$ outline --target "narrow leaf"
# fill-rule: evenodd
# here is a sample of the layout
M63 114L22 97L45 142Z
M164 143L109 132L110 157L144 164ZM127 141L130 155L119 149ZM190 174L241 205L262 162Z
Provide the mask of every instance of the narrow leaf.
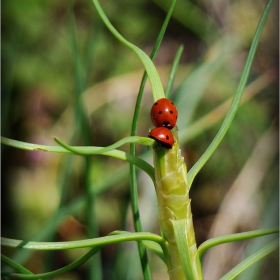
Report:
M175 75L178 68L181 57L184 49L183 45L181 45L178 49L175 56L171 69L169 76L167 85L165 91L166 98L170 98L172 87L175 79Z
M255 263L268 255L279 248L279 240L278 238L266 245L264 247L245 259L236 266L221 278L220 280L230 280L235 278L245 270Z
M143 64L148 75L153 95L153 97L155 101L161 98L165 98L163 89L161 81L157 71L152 61L146 53L142 51L142 50L125 39L112 25L102 9L98 1L96 0L92 0L96 9L104 23L114 36L123 44L127 47L129 48L139 57Z
M34 151L54 152L61 153L75 153L81 155L89 155L96 154L95 152L99 150L104 148L100 147L89 147L69 146L60 141L60 143L65 147L52 146L33 144L19 141L3 137L1 137L1 142L6 145L25 150ZM135 165L140 168L148 174L154 182L154 168L149 164L145 161L140 158L124 152L114 149L106 152L101 152L100 155L109 156L122 160L127 161ZM154 142L155 141L146 137L144 141L150 141Z
M278 227L274 227L274 228L263 229L246 232L239 233L227 235L225 236L216 237L208 240L202 243L199 247L197 251L197 256L201 259L206 250L210 249L210 248L224 243L240 241L243 240L262 236L279 232L279 228Z
M205 152L191 169L188 173L190 187L195 177L200 170L208 160L220 143L228 130L238 109L238 107L242 97L249 75L249 74L257 48L258 44L264 25L273 2L273 0L269 0L265 8L254 36L248 56L241 77L237 90L234 97L230 108L221 127L216 136Z
M135 241L148 240L156 242L165 250L166 245L164 240L161 236L154 234L145 232L137 233L133 233L128 232L120 234L112 235L97 238L81 240L74 241L60 242L43 242L29 241L19 240L1 237L1 245L4 246L14 248L21 248L33 250L61 250L82 248L107 245L131 241Z
M182 265L186 278L187 279L203 280L202 279L202 273L200 269L196 265L194 261L195 260L191 258L191 251L192 249L188 243L187 232L187 224L186 219L181 219L183 220L172 220L172 222L174 230L175 238L179 252L180 257Z

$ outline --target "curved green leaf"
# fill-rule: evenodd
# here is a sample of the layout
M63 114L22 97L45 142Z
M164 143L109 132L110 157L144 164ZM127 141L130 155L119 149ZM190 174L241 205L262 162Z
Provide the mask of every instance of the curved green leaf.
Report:
M105 153L122 146L126 144L132 144L130 143L140 144L148 146L152 146L155 142L153 139L145 137L131 136L132 137L127 137L122 139L111 145L106 147L95 147L92 149L94 147L88 147L89 149L86 149L82 150L78 148L70 146L65 143L57 138L56 137L54 138L57 143L68 150L74 153L81 155L94 155L101 154Z
M202 257L206 250L210 249L211 247L219 245L224 243L233 242L244 240L246 239L258 237L279 232L279 228L278 227L274 227L274 228L263 229L246 232L239 233L227 235L225 236L216 237L208 240L202 243L199 247L197 251L197 258L203 259L202 258Z
M98 154L106 156L110 156L122 160L127 161L135 165L140 168L148 174L154 182L154 168L149 164L145 161L138 157L132 155L128 153L114 149L104 152L99 151L105 148L101 147L88 147L80 146L82 147L74 146L76 147L69 146L63 143L63 147L34 144L19 141L3 137L1 137L1 142L6 145L25 150L34 151L56 152L59 153L70 153L72 152L81 155L91 155ZM154 143L153 139L142 137L134 137L139 139L133 139L142 143L145 142L149 143ZM125 143L131 143L126 138ZM119 141L120 142L123 140Z
M64 267L50 272L33 275L29 275L33 273L26 274L12 273L6 273L2 271L2 274L10 277L14 277L24 279L34 279L45 278L54 277L56 276L64 273L75 268L75 267L79 266L84 263L93 255L99 251L103 246L96 246L96 247L92 249L83 256L79 258L79 259ZM7 261L5 258L4 261L5 262L7 263ZM10 262L8 264L11 264L11 260Z
M100 16L104 23L114 36L123 44L127 47L129 48L139 57L143 64L148 75L153 95L153 97L155 101L161 98L165 97L161 81L157 71L152 61L148 55L139 48L128 41L114 28L105 14L97 0L92 0L95 7Z
M181 219L183 220L173 220L171 221L173 225L175 238L177 245L182 265L186 278L186 279L193 280L202 280L203 278L202 276L201 265L197 265L192 258L192 254L191 252L192 248L188 242L187 233L187 224L186 219Z
M105 245L118 243L132 241L138 241L145 240L159 244L163 251L167 251L165 240L161 237L155 234L147 233L133 233L121 231L117 231L112 233L108 236L92 239L82 240L78 241L62 242L39 242L18 240L6 238L1 238L1 245L4 246L16 248L21 248L33 250L61 250L81 248L91 247L92 249L86 254L82 257L76 261L65 267L54 271L42 274L37 275L15 274L8 274L6 275L27 279L38 279L38 277L43 278L54 276L65 272L83 263L88 260L91 256L101 249Z
M252 42L251 46L240 80L238 87L229 110L222 124L220 129L212 142L204 153L191 169L190 169L188 173L189 183L189 187L190 187L195 177L200 170L208 160L220 143L228 130L233 119L236 113L244 91L249 75L249 74L257 48L260 37L271 7L274 0L269 0L266 6L262 15L258 26Z
M221 280L231 280L235 278L245 270L258 261L279 248L279 240L278 238L266 245L262 248L250 256L248 257L237 265L220 279Z
M2 254L1 255L1 261L17 271L23 274L33 275L33 273L16 262L8 257ZM1 273L3 273L2 271Z
M102 246L112 244L133 241L149 240L158 243L161 247L165 249L166 245L165 244L165 240L160 236L155 234L142 232L143 233L138 233L122 232L124 233L95 238L75 241L59 242L40 242L19 240L2 237L1 240L1 245L13 248L20 248L32 250L61 250L82 248L98 246Z
M145 240L144 242L143 240L143 245L152 251L156 254L165 262L166 262L165 257L163 253L163 251L160 245L159 244L149 240ZM121 231L117 230L110 233L109 236L122 234L129 233L126 231Z

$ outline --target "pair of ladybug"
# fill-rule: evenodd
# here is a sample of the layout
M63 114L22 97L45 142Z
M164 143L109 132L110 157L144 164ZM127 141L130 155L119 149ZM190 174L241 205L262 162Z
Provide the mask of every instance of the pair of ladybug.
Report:
M169 149L173 147L174 143L174 138L170 130L176 125L178 114L176 107L169 99L165 98L161 98L154 103L151 109L151 119L156 128L152 129L149 134L149 137L154 139L160 142L162 147Z

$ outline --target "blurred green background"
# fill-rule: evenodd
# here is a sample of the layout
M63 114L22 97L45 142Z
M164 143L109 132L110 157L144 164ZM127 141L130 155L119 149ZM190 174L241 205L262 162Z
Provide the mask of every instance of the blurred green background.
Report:
M18 0L6 1L2 2L2 49L1 120L2 136L22 141L41 144L56 145L53 135L69 143L74 136L76 145L82 145L83 122L76 114L78 97L82 93L83 106L90 129L90 145L101 146L109 145L130 134L134 108L143 71L143 67L136 55L118 42L102 24L91 1ZM248 83L259 81L250 89L255 96L241 107L225 139L195 180L191 193L194 222L198 245L212 234L216 235L244 231L277 224L278 218L278 57L279 53L278 34L278 0L272 9L262 35ZM178 108L182 151L189 169L206 149L219 129L223 114L215 111L206 120L210 127L204 127L195 122L234 95L244 65L249 47L266 1L194 1L178 0L172 17L155 62L164 85L166 85L171 65L178 47L183 44L184 50L175 81L172 97ZM39 152L28 152L2 146L2 236L20 239L31 239L51 221L62 203L70 211L60 219L54 231L46 229L41 241L55 240L65 241L87 238L84 190L84 162L81 157ZM96 206L100 237L114 230L133 230L129 199L129 164L114 159L97 156L91 158L90 182L92 188L98 192ZM124 37L150 54L170 3L164 0L116 1L107 0L100 2L112 23ZM135 244L127 244L102 248L103 279L142 279L139 261ZM158 233L156 201L153 185L148 176L139 172L139 191L140 207L144 230ZM218 210L224 198L242 173L246 178L241 183L253 191L248 195L240 194L246 199L239 209L238 198L226 205L237 205L229 213L239 213L236 219L227 216L228 221L233 221L231 229L224 223L220 231L214 228ZM213 279L236 264L251 245L245 242L231 247L223 264L209 256L208 265L216 274L211 275L205 264L205 279ZM147 84L140 113L138 136L146 136L152 125L148 113L153 102L150 90ZM273 254L261 265L254 269L258 273L250 279L278 279L278 254ZM36 274L50 267L47 253L36 252L22 257L22 262ZM85 251L74 250L54 254L52 268L58 268L78 258ZM154 254L149 254L154 279L167 279L167 274L163 263ZM54 279L86 279L88 265L86 264L68 274ZM143 153L148 161L152 162L151 151L139 146L138 154ZM255 172L247 174L246 164ZM2 248L10 256L15 251ZM248 180L259 176L261 180L254 182Z

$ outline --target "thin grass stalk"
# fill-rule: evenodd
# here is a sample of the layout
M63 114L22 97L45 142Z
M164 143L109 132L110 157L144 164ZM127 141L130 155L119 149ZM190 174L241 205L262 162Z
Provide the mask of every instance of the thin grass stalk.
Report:
M209 146L203 154L191 169L188 173L189 182L190 186L191 186L194 179L200 170L208 160L216 149L224 137L230 126L237 112L248 78L253 61L258 45L260 37L270 10L274 0L268 0L267 4L261 17L254 36L248 55L241 77L235 94L229 110L218 132L213 140Z
M182 54L184 49L183 45L180 45L176 53L174 60L172 64L171 70L169 75L168 82L165 89L165 97L169 99L170 99L171 93L175 78L175 75L177 71Z
M138 197L137 190L137 186L136 167L134 164L130 164L130 182L131 202L133 215L134 225L136 232L142 232L142 227L139 209ZM134 113L131 132L131 136L136 136L137 132L138 122L141 104L142 99L145 86L148 76L146 70L143 75L138 94L135 108ZM158 36L154 47L150 56L151 60L153 61L158 51L164 35L166 29L174 8L176 1L177 0L173 0L165 20ZM150 269L148 263L148 258L147 253L145 247L142 242L138 242L138 248L141 261L142 268L145 279L152 279ZM130 146L130 153L135 156L136 154L136 144L132 143Z
M89 128L90 126L83 104L82 95L86 88L86 81L85 74L83 71L84 68L82 64L80 54L79 55L78 42L76 28L76 24L73 7L73 3L71 1L69 15L70 19L70 23L72 32L71 33L73 57L75 76L75 91L74 95L75 99L75 111L76 131L75 133L77 137L81 137L83 144L87 146L91 145ZM90 159L87 155L84 159L84 164L83 175L84 181L83 181L86 194L86 218L88 230L88 235L90 238L99 237L99 228L97 220L95 208L96 202L96 197L94 193L90 191L91 187L90 181L91 163ZM90 260L89 273L89 279L102 279L102 272L100 254L96 253Z

